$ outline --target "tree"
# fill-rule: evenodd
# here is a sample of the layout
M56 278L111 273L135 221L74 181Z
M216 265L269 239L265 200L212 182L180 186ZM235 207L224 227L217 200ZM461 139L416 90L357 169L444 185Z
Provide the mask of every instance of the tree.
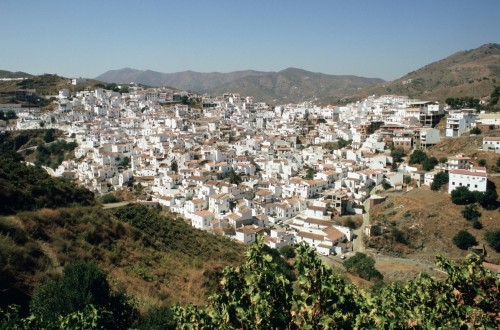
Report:
M47 129L44 136L44 140L46 143L53 142L55 138L55 133L54 129Z
M454 236L452 240L455 245L459 248L465 250L477 244L477 242L474 236L467 231L463 230L461 230Z
M464 209L461 212L463 216L466 220L473 221L478 220L481 215L481 214L477 209L477 204L468 204L470 205L466 205Z
M433 170L436 165L438 164L438 160L434 157L430 157L426 159L422 162L422 169L425 171L429 171Z
M122 200L111 193L107 193L109 194L105 194L99 197L99 201L103 204L116 203L123 201Z
M295 250L292 246L288 245L284 245L280 250L280 253L284 258L289 259L294 258L296 255Z
M462 186L455 188L451 193L451 199L454 204L460 205L464 205L474 203L476 200L475 195L471 192L469 191L468 187L464 186Z
M396 148L392 150L391 151L391 156L393 157L393 161L398 163L403 161L403 157L407 156L406 155L405 151L401 148Z
M306 166L306 174L304 178L306 180L312 180L317 172L318 171L313 168L309 167Z
M490 96L490 105L492 106L497 105L500 97L500 87L495 87L493 91Z
M228 173L228 177L231 184L237 184L237 185L241 183L242 181L242 180L241 176L234 171L235 170L231 168L229 172Z
M130 162L130 158L127 156L125 156L120 162L120 163L116 166L121 167L127 168L129 166Z
M442 157L439 159L439 163L441 164L445 164L448 160L448 158L446 157Z
M500 252L500 228L499 230L491 231L486 232L484 236L485 239L488 243L496 252Z
M382 183L382 186L384 190L388 190L388 189L392 188L392 185L386 180L385 179Z
M357 275L364 279L368 280L375 279L379 279L379 280L383 279L383 275L374 267L376 261L371 257L363 253L357 252L355 255L344 262L344 265L347 270L348 271Z
M409 162L410 166L412 164L420 164L425 161L428 157L426 153L420 150L415 150L410 156Z
M495 188L490 188L483 192L476 192L474 195L477 202L484 208L488 210L493 210L497 208L498 206L497 197L498 199L498 193L497 193Z
M480 105L480 100L469 96L466 96L462 97L455 97L457 98L450 97L445 100L445 102L453 109L472 108L476 108Z
M99 269L95 263L80 261L65 267L62 276L48 281L35 290L30 306L30 311L39 319L50 321L56 321L57 319L78 311L83 311L86 307L91 305L106 312L104 317L100 321L102 322L101 326L108 328L117 328L119 329L128 328L137 317L138 313L127 300L124 294L116 294L112 292L106 278L106 273Z
M176 159L172 160L170 167L171 171L173 171L175 173L179 172L178 171L178 164L176 160L174 160Z
M500 167L500 157L498 158L497 158L496 162L496 166L499 167Z
M485 159L479 159L478 161L478 165L482 167L484 167L486 164L487 163Z
M448 183L449 181L449 176L447 172L438 172L434 177L433 181L431 185L431 190L436 191L440 190L442 186Z
M352 140L345 140L342 138L338 138L337 143L336 141L337 145L337 149L341 149L348 146L352 143Z

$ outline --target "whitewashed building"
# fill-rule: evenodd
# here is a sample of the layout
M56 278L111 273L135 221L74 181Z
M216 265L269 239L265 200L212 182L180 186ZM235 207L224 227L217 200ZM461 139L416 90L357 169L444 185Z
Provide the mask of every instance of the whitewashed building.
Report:
M448 193L450 193L455 189L462 186L468 187L469 191L474 191L485 192L487 188L487 175L486 170L480 169L465 170L461 169L451 170L449 172L449 182Z

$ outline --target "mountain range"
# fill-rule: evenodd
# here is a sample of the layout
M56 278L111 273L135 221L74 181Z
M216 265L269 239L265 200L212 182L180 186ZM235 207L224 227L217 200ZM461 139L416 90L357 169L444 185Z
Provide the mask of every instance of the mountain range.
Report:
M361 88L385 81L377 78L368 78L353 76L341 76L316 73L294 68L290 68L277 72L265 72L250 70L221 73L217 72L207 73L188 71L173 73L162 73L149 70L138 70L126 68L118 70L112 70L100 75L95 79L110 83L128 83L133 82L153 86L172 86L176 88L197 92L214 94L220 94L228 92L240 93L242 95L251 95L257 100L265 101L269 103L284 102L296 102L321 98L327 95L331 97L342 97L347 94L353 93Z

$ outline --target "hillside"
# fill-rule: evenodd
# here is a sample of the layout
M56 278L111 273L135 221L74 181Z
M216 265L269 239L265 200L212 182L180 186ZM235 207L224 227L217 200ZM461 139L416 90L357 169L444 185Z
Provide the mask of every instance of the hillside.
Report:
M193 228L182 220L171 215L160 216L138 205L133 205L114 212L107 211L98 206L51 209L19 213L14 216L0 217L0 258L2 266L0 300L4 304L16 302L14 293L19 293L28 298L44 278L59 273L64 266L77 260L93 260L114 279L116 288L122 287L140 303L141 308L145 310L152 306L167 304L204 303L207 294L217 288L217 277L223 267L230 264L235 265L242 260L244 247L225 239ZM123 213L127 213L130 218L122 219ZM152 233L151 228L155 228L158 234ZM149 223L139 223L147 219ZM27 301L16 301L23 304ZM116 218L113 213L119 214Z
M59 90L66 88L73 92L80 91L86 88L104 87L106 85L99 81L90 79L84 84L76 86L72 85L69 78L51 74L45 74L36 76L28 75L29 79L17 80L10 80L0 81L0 103L12 103L21 102L34 104L42 106L45 105L44 100L38 98L28 101L24 101L16 100L16 90L36 90L36 95L43 96L52 96L57 95Z
M373 236L368 240L367 247L391 255L401 256L409 259L422 260L432 262L438 253L452 259L461 259L467 255L467 251L460 250L453 244L452 239L460 230L467 230L476 238L479 243L485 245L488 253L486 259L491 262L500 263L500 254L490 247L484 239L484 232L498 230L498 210L486 210L480 207L482 229L473 228L471 222L464 219L460 212L464 207L452 203L450 196L445 190L436 192L426 188L417 188L408 192L397 194L391 194L385 202L374 207L370 210L371 224L380 224L387 227L387 232L380 236ZM500 182L496 180L497 187Z
M148 70L139 70L128 68L112 70L103 73L94 79L110 83L128 83L132 82L152 86L171 86L179 89L190 90L196 92L207 92L219 86L250 75L255 76L261 75L266 73L250 70L238 71L227 73L211 72L213 73L203 73L190 71L186 71L174 73L164 73Z
M337 100L351 94L360 88L383 81L382 79L374 78L368 78L353 76L346 76L328 75L320 73L316 73L294 68L290 68L277 72L273 72L258 76L250 76L242 78L216 88L211 92L216 95L226 92L237 92L244 96L249 95L253 96L257 100L262 100L270 104L289 103L296 103L306 101L318 101L322 103Z
M470 96L479 98L490 95L493 90L500 82L500 45L492 43L470 50L458 52L444 59L431 63L396 80L365 88L355 95L361 98L375 94L379 95L386 94L409 95L410 97L444 101L447 97Z
M140 205L134 204L117 209L105 210L99 205L83 206L95 203L92 193L63 180L49 177L42 169L22 164L9 157L1 156L0 161L0 183L2 187L0 197L1 213L8 214L0 217L0 307L13 303L18 303L25 307L34 289L45 279L61 272L63 267L78 260L93 260L111 276L115 289L123 289L136 300L139 309L144 311L153 306L168 304L204 303L207 295L216 289L218 276L225 266L240 264L245 247L229 240L194 228L180 217L167 213L161 215Z

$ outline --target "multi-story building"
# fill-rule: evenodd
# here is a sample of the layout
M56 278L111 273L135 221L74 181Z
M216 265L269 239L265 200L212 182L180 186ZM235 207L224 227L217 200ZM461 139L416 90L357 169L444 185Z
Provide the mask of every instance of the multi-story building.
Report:
M466 170L461 169L449 170L449 182L448 193L450 193L455 189L459 187L463 186L467 187L470 191L474 191L485 192L487 188L487 174L485 168L480 168L476 169Z
M476 109L464 109L462 110L450 111L446 124L446 137L458 137L470 129L475 122L476 114L475 116Z

